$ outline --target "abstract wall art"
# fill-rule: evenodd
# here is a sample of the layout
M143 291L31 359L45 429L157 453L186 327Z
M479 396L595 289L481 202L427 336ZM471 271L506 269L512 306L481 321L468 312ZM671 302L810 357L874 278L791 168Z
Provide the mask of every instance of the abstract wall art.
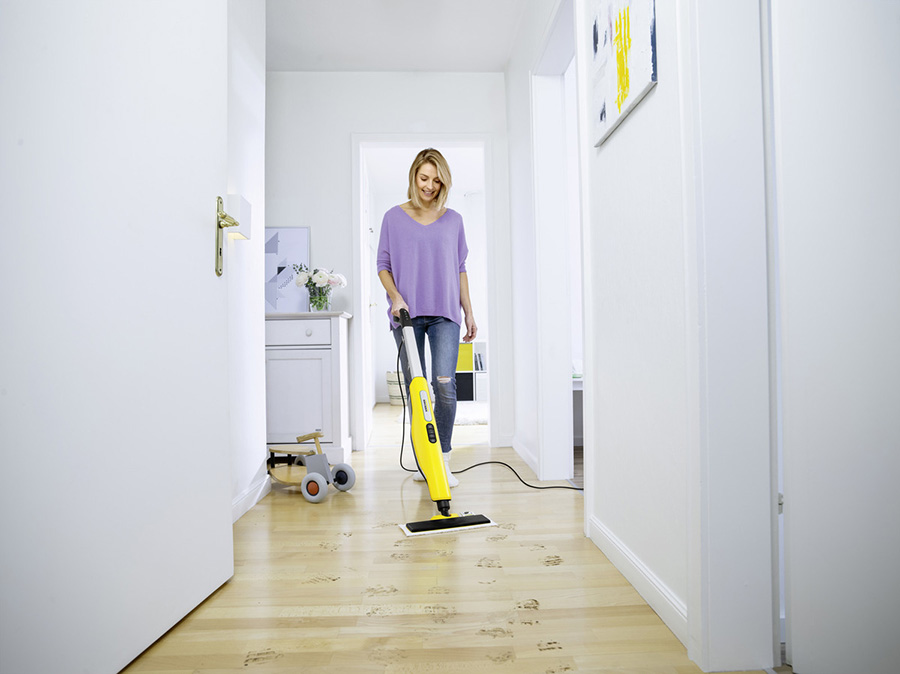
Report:
M655 10L655 0L590 0L589 5L591 59L590 70L591 132L595 147L599 147L617 127L625 117L657 83L657 60Z
M309 267L309 228L305 227L295 228L265 228L265 310L266 314L279 313L301 313L309 310L307 288L297 286L293 264L302 264Z

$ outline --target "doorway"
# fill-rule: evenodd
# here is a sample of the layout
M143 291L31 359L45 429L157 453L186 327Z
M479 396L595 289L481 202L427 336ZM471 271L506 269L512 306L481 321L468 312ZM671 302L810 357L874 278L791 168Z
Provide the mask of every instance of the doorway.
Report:
M358 350L361 361L361 381L354 394L356 426L362 430L360 448L367 448L372 427L372 410L377 403L390 403L387 373L396 371L396 346L388 328L388 306L385 293L377 278L376 261L382 217L388 209L407 200L408 176L409 167L418 152L427 147L438 148L449 162L453 183L446 206L461 213L464 221L469 254L467 265L470 293L479 328L477 340L473 343L472 400L460 400L458 417L479 423L490 423L490 374L487 366L490 336L488 278L487 261L489 257L487 227L486 142L483 138L462 139L457 136L451 138L436 136L356 138L354 142L358 180L358 226L354 228L354 249L359 257L356 315L360 317L361 346Z

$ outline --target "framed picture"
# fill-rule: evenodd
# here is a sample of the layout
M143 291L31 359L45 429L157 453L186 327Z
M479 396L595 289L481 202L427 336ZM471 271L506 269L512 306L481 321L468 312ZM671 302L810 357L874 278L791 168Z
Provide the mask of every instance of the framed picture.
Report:
M308 312L309 302L307 290L296 285L296 275L293 264L309 266L309 227L295 228L265 228L265 310L266 314L279 313L299 313Z
M590 67L591 107L591 126L595 147L599 147L617 127L625 117L657 83L657 59L655 13L655 0L589 0L592 59Z

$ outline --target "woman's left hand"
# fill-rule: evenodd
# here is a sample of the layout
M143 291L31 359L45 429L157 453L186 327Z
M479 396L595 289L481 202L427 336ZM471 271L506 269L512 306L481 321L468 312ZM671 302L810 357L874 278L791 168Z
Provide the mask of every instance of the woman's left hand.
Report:
M465 322L467 330L466 334L463 338L463 341L468 343L474 340L476 336L477 332L477 327L473 317L469 315L466 315Z

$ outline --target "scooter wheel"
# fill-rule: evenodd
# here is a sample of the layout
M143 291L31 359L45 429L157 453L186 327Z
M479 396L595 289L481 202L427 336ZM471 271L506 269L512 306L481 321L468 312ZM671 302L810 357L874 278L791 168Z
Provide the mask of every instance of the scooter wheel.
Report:
M305 476L301 483L301 491L306 500L312 503L317 503L322 501L328 496L328 483L324 476L317 473L312 473Z
M356 477L355 472L351 466L344 463L333 465L332 472L333 485L340 491L347 491L354 486Z

